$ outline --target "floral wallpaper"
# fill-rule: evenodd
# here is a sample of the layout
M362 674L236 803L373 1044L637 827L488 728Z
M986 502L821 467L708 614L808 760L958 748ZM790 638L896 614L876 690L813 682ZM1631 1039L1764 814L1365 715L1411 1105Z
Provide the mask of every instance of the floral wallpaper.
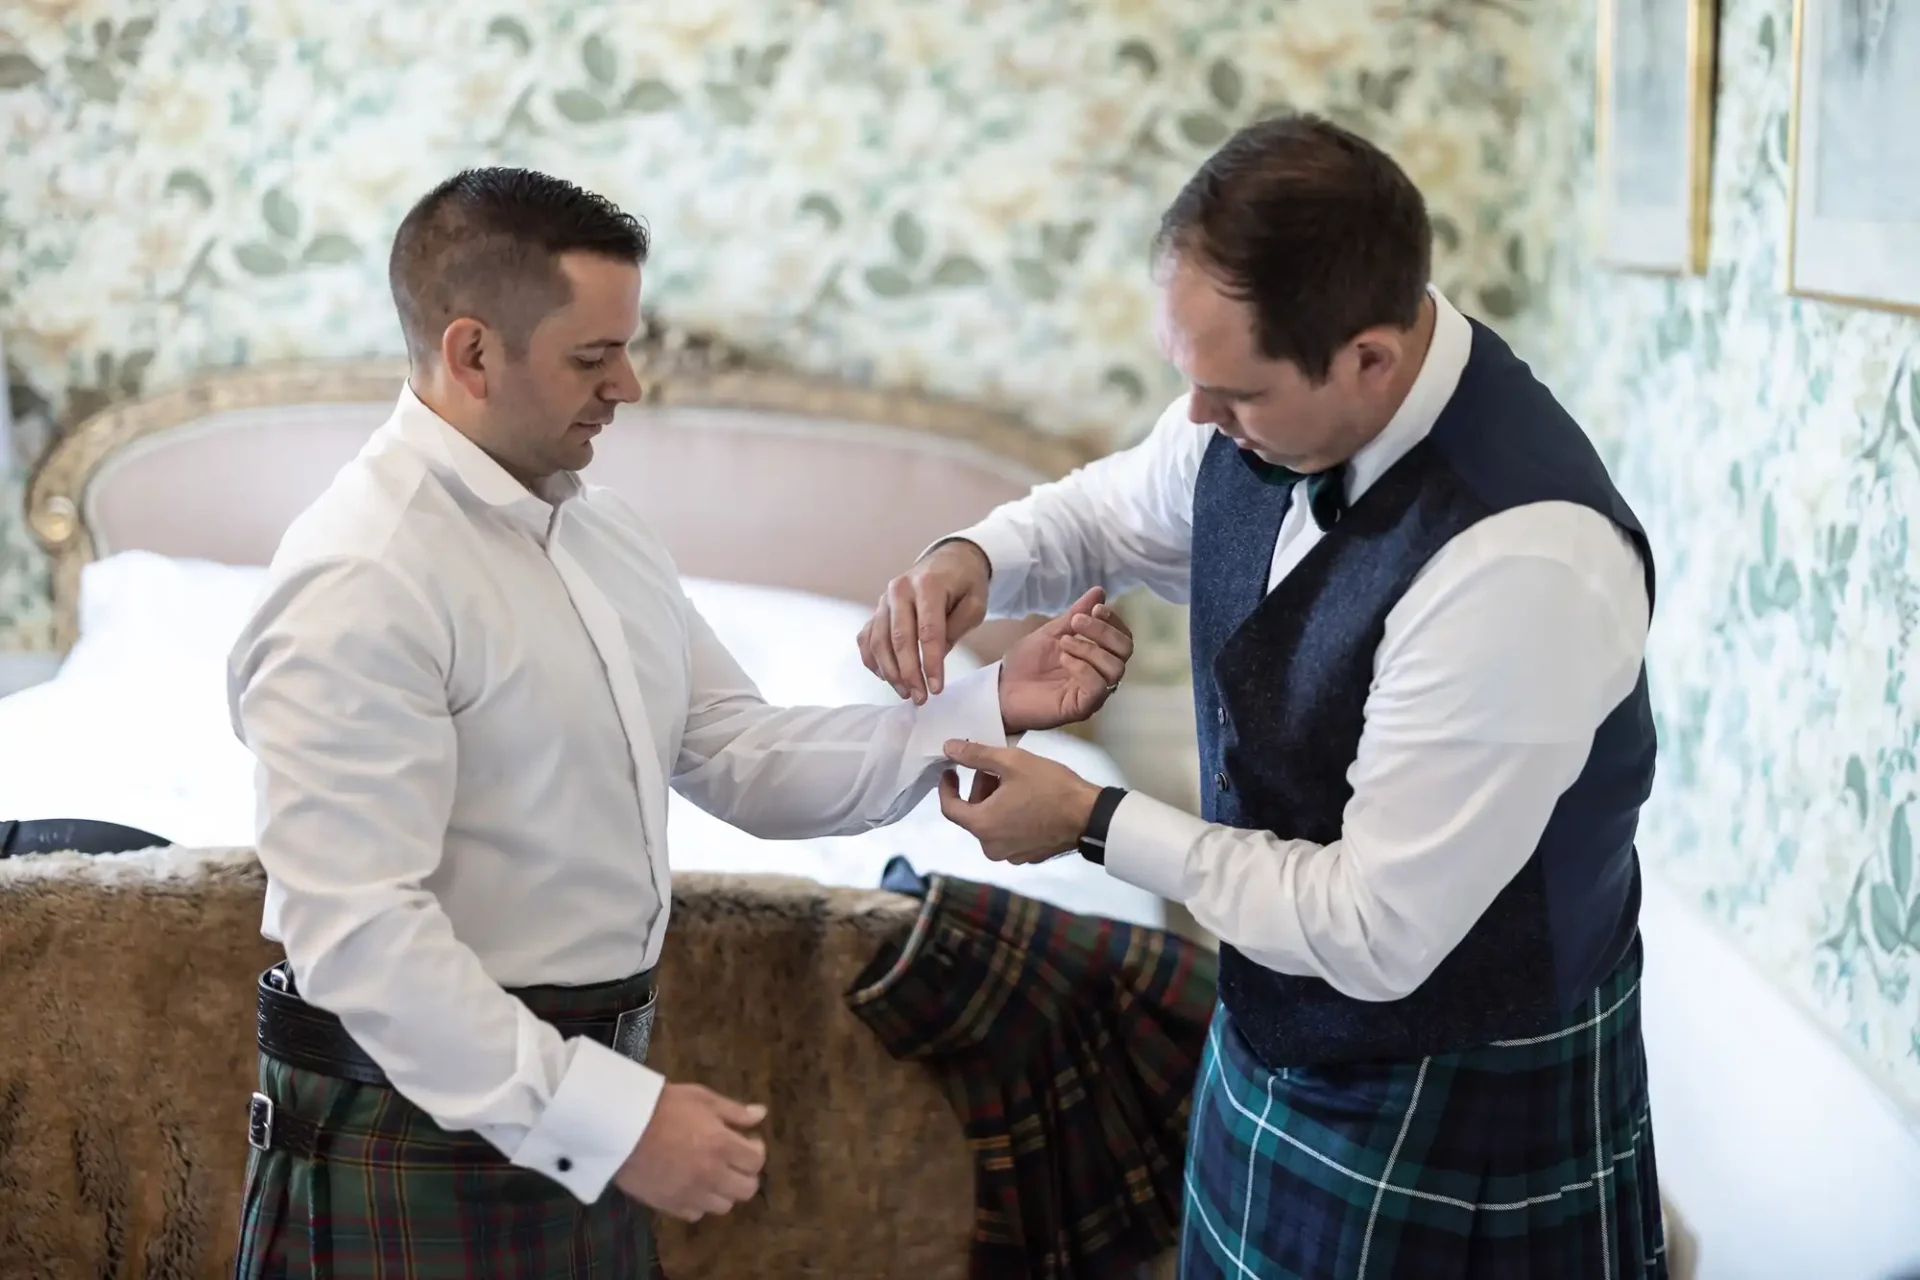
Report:
M1606 449L1619 482L1649 526L1661 569L1650 661L1661 736L1661 774L1641 839L1645 857L1731 929L1750 956L1833 1027L1888 1088L1920 1116L1920 883L1914 850L1920 824L1920 557L1911 541L1920 501L1920 319L1783 295L1793 0L1727 0L1721 4L1709 270L1689 279L1636 276L1596 268L1592 152L1593 6L1576 0L1551 0L1535 27L1536 57L1583 88L1528 116L1527 129L1553 138L1542 206L1569 211L1559 234L1540 242L1544 279L1529 322L1541 326L1538 364Z
M55 423L200 366L400 351L384 280L385 248L406 205L437 180L467 163L503 162L547 168L602 191L650 221L658 244L647 286L649 304L814 370L983 398L1027 412L1040 428L1127 438L1144 430L1176 387L1150 339L1147 246L1161 207L1234 126L1283 104L1319 109L1363 126L1394 148L1432 194L1442 243L1439 276L1464 306L1492 319L1514 315L1529 295L1524 245L1502 225L1520 156L1508 144L1528 87L1501 51L1524 29L1515 5L1489 0L1342 3L1320 0L898 0L892 3L566 0L542 4L398 5L379 0L10 0L0 14L0 314L28 452ZM44 570L19 528L17 493L0 492L0 645L36 643L46 622ZM1147 675L1180 680L1186 660L1177 612L1150 609Z
M662 311L823 373L978 397L1025 411L1039 429L1135 438L1176 385L1150 342L1146 247L1161 206L1229 129L1279 104L1317 109L1360 127L1396 154L1426 190L1437 218L1439 283L1467 310L1504 328L1599 438L1662 556L1652 659L1664 765L1642 839L1647 860L1725 923L1758 964L1829 1023L1898 1096L1920 1109L1919 693L1906 682L1920 624L1920 578L1906 512L1920 510L1920 321L1782 296L1792 0L1723 0L1709 272L1681 280L1619 274L1594 265L1593 0L896 0L892 3L586 0L425 7L368 0L11 0L0 13L0 322L23 462L58 428L103 403L208 365L400 351L382 275L387 238L411 198L460 165L495 161L545 167L603 191L648 219L657 236L648 300ZM45 642L45 572L19 522L19 477L0 481L0 648ZM1144 607L1142 679L1185 679L1179 611Z

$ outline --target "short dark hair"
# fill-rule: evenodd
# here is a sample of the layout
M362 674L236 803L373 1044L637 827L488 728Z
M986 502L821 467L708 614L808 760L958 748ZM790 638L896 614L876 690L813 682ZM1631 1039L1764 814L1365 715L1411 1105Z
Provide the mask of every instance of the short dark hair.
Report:
M417 363L435 356L447 324L468 315L502 331L510 354L520 356L538 320L570 299L570 287L556 260L566 252L583 251L638 265L647 258L651 240L644 225L605 198L558 178L531 170L493 167L464 170L438 185L419 200L400 223L390 254L389 280L410 358Z
M1172 250L1206 270L1254 308L1257 346L1267 358L1290 360L1316 381L1326 378L1334 353L1363 330L1382 324L1406 328L1417 322L1430 274L1432 234L1423 196L1399 166L1378 147L1344 128L1309 114L1289 114L1257 122L1240 130L1211 156L1166 209L1156 241L1156 258Z

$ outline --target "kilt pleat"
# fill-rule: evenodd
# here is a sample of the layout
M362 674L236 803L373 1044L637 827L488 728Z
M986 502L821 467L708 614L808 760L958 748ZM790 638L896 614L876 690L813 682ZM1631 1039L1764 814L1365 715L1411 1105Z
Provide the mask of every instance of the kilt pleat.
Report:
M273 1101L276 1116L291 1116L319 1129L319 1149L311 1158L280 1147L250 1152L243 1195L235 1280L598 1280L660 1279L648 1212L611 1185L595 1204L583 1205L566 1189L543 1175L514 1165L476 1133L447 1131L391 1088L354 1082L292 1067L262 1054L259 1063L259 1090ZM609 1000L599 992L576 1000Z
M1667 1266L1637 997L1642 955L1637 941L1628 956L1561 1031L1407 1062L1270 1069L1260 1062L1224 1007L1217 1009L1198 1083L1191 1127L1180 1255L1181 1280L1379 1280L1388 1276L1440 1280L1664 1280Z

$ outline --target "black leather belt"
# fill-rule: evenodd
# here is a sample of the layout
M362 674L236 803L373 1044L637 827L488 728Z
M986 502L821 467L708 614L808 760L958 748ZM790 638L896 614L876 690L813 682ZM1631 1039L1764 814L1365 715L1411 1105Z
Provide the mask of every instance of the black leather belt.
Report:
M264 971L258 980L257 1043L261 1053L288 1066L379 1087L393 1087L383 1070L358 1046L335 1015L307 1003L297 993L289 968L283 963ZM645 1062L655 1007L655 986L651 974L606 985L617 990L603 993L599 988L531 988L510 992L567 1038L586 1036L637 1062ZM249 1100L248 1144L259 1151L281 1150L311 1158L319 1151L323 1134L315 1123L279 1110L271 1097L256 1091ZM572 1016L558 1011L555 1005L578 1004L582 991L629 1006L614 1016Z
M303 1000L294 990L291 978L283 964L264 971L258 981L257 1040L260 1053L292 1067L375 1086L393 1087L382 1068L354 1041L336 1016ZM545 1017L563 1036L590 1038L643 1062L651 1028L654 985L650 978L636 993L636 1007L627 1015L585 1018ZM537 1015L540 1011L536 1002L528 1001Z

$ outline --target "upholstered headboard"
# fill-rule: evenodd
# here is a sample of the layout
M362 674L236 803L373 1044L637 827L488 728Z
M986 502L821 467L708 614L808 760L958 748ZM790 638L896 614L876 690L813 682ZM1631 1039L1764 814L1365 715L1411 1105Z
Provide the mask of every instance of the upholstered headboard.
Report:
M685 574L795 588L867 604L931 541L1089 458L1085 445L1041 435L1020 419L966 403L806 377L701 336L691 336L651 322L632 348L647 396L621 410L584 478L623 493L661 534ZM76 636L79 572L94 557L133 548L239 564L266 563L286 527L386 417L403 382L404 364L375 363L289 365L207 374L164 392L107 409L74 428L47 457L29 487L29 525L54 558L57 641L67 647ZM985 658L996 657L1021 624L982 628L968 643Z

